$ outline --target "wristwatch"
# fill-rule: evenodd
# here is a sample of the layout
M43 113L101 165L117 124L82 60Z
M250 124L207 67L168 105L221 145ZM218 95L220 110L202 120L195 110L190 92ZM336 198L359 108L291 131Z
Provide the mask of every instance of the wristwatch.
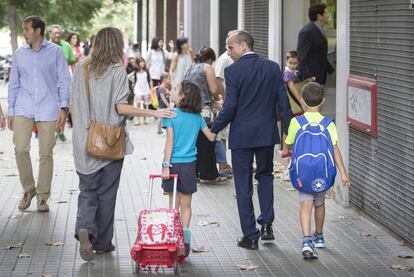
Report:
M172 168L173 167L171 163L169 163L163 162L162 165L163 168Z
M62 107L61 110L67 112L69 112L69 108L67 107Z

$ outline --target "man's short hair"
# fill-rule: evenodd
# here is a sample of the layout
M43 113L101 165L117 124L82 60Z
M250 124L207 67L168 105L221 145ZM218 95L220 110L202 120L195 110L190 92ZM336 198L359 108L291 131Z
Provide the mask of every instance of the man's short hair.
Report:
M245 42L251 51L252 49L253 51L254 40L252 36L249 32L240 30L241 31L236 31L234 34L236 42L239 44L243 42Z
M297 52L298 51L290 50L292 51L288 51L286 55L286 60L290 59L291 58L299 60L299 56Z
M326 7L327 8L326 4L322 3L318 3L318 4L311 5L308 11L308 16L310 21L316 21L317 19L317 15L323 15L325 11Z
M55 24L49 27L49 31L50 33L53 28L57 28L62 31L62 27L59 25Z
M302 97L305 103L308 107L315 107L319 106L322 102L324 98L324 90L323 86L316 82L308 82L302 89Z
M45 22L38 16L34 15L26 17L23 21L25 23L31 23L33 29L35 30L39 28L41 29L41 36L44 36L45 28Z

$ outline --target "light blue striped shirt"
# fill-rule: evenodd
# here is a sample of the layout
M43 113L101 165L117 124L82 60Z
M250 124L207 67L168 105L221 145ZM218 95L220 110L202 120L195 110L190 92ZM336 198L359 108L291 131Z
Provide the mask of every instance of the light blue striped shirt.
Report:
M60 107L69 107L69 87L71 79L68 66L63 51L59 46L49 42L44 39L38 51L33 51L30 46L26 44L18 49L13 57L11 72L8 89L8 116L23 116L28 118L32 118L36 121L53 121L57 120Z

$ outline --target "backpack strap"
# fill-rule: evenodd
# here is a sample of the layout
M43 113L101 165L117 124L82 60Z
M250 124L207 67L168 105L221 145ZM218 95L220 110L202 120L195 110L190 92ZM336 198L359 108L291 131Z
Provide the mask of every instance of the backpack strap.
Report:
M299 115L301 116L296 116L296 118L298 122L299 123L301 128L304 128L304 126L309 124L309 123L306 117L304 116L306 115Z
M330 124L333 120L332 119L328 117L324 117L320 122L319 125L323 127L323 130L321 127L321 131L324 131L324 129L327 129Z

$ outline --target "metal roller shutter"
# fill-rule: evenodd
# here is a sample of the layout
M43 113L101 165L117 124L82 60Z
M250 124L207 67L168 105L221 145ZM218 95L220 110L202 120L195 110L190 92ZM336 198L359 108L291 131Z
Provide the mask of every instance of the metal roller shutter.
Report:
M414 65L414 11L410 9L407 0L350 0L350 68L351 74L362 76L377 80L378 91L377 100L377 113L378 137L374 138L353 129L350 130L349 164L351 177L353 184L350 190L350 200L411 243L414 243Z
M268 40L269 32L268 34L269 22L269 0L245 0L244 15L245 30L252 34L255 40L254 47L254 51L259 54L265 57L268 57Z

